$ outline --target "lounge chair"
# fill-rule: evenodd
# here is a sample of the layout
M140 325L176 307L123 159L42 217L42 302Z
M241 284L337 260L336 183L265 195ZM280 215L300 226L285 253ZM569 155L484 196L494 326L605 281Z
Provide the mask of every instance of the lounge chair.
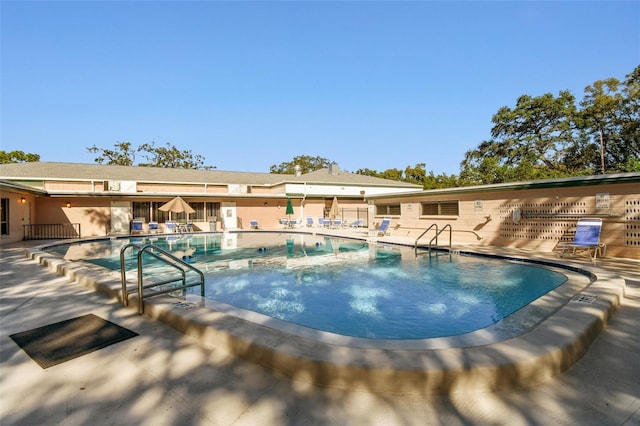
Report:
M341 219L337 218L336 218L332 220L332 227L335 228L341 228L343 223Z
M307 227L313 227L314 223L313 218L311 217L307 217Z
M137 220L133 220L131 223L131 234L138 233L142 233L143 231L143 221Z
M330 220L323 217L319 217L318 220L318 225L321 227L329 227L331 223Z
M606 245L600 241L602 225L602 219L598 218L580 218L576 226L576 230L573 242L561 243L557 247L561 249L560 257L563 257L567 251L571 251L571 254L577 254L577 252L585 252L594 261L598 256L603 257L606 252Z
M280 220L279 218L279 223L285 228L287 228L289 225L289 220L286 218L281 218Z
M150 223L149 221L148 227L149 233L157 233L158 231L158 222L156 221L151 221Z
M354 228L358 228L362 226L363 224L363 220L361 219L357 219L355 220L349 224L349 227Z
M379 236L389 235L389 227L391 220L392 219L388 217L384 217L377 229L374 231L378 237Z
M252 220L251 219L250 224L251 229L260 229L260 226L257 220Z
M165 228L166 232L173 233L177 232L178 231L178 227L176 222L172 221L169 221L165 222Z

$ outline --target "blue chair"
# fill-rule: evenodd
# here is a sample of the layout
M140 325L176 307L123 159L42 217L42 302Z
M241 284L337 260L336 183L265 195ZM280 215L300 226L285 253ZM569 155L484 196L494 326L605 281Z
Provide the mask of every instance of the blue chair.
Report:
M377 235L380 236L389 235L389 228L388 230L391 220L392 219L388 217L384 217L379 226L376 230Z
M363 224L363 220L361 219L357 219L350 223L349 226L352 228L358 228L362 226Z
M319 217L318 220L318 222L319 226L324 227L329 227L331 223L330 220L323 217Z
M178 227L176 222L172 221L169 221L165 222L165 228L166 232L173 233L177 232L178 231Z
M342 226L342 220L338 218L334 218L332 222L332 227L335 228L341 228Z
M143 231L143 221L139 220L133 220L131 223L131 232L132 234L137 233L142 233Z
M314 224L313 219L312 217L307 217L307 227L313 227Z
M559 247L561 250L560 257L564 256L565 252L570 250L572 254L576 255L578 251L586 251L587 254L594 262L598 255L602 258L606 252L606 245L600 241L602 225L602 218L580 218L576 226L576 231L573 242L567 243L560 243ZM590 253L593 249L593 254Z
M148 225L149 234L150 233L154 233L154 234L158 232L158 222L156 221L150 221Z
M260 229L260 226L257 220L252 220L251 219L250 224L251 229Z

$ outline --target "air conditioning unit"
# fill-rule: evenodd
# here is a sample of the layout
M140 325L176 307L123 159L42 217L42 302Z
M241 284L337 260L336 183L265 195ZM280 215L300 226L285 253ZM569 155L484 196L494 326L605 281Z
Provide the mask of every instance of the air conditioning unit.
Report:
M110 180L105 182L106 183L105 188L109 191L120 191L120 181L114 180Z
M235 184L229 184L228 187L228 193L233 194L242 194L251 193L251 187L247 185Z

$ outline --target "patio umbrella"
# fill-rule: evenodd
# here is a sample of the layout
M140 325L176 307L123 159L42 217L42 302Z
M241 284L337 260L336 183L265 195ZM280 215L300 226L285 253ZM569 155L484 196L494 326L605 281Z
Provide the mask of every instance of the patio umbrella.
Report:
M337 197L334 196L331 206L329 214L330 218L332 221L337 217L340 215L339 205L338 202Z
M196 212L193 208L189 206L187 202L182 199L181 197L177 196L168 202L158 208L159 210L164 211L169 211L169 220L171 220L171 212L182 213L187 213L187 220L188 218L188 214Z
M293 208L292 201L289 197L287 200L286 212L284 213L287 214L289 216L289 220L291 219L290 216L294 214L294 210Z

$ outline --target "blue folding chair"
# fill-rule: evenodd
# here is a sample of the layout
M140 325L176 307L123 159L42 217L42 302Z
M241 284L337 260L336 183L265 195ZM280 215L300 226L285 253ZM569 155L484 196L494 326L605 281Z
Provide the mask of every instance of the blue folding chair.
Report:
M578 251L585 251L590 258L595 261L595 260L599 254L602 258L606 252L606 245L600 241L602 225L602 218L580 218L576 226L576 231L573 242L567 243L560 243L559 247L561 250L560 256L562 257L566 252L570 250L572 254L577 254Z

